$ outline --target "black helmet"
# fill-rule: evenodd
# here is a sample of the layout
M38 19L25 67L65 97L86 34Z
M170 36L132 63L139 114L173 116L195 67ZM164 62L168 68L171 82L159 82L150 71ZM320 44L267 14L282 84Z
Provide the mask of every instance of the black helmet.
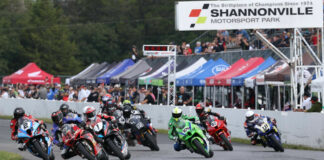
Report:
M60 111L61 111L64 117L69 113L69 105L65 104L62 104L60 107Z
M129 118L131 114L132 108L131 106L125 106L123 110L123 114L125 118Z
M55 111L57 112L53 112L51 116L51 118L54 124L55 123L56 125L60 125L59 126L63 124L63 113L60 111Z
M25 112L23 108L19 107L15 109L13 115L14 113L14 118L17 119L23 117L25 114Z

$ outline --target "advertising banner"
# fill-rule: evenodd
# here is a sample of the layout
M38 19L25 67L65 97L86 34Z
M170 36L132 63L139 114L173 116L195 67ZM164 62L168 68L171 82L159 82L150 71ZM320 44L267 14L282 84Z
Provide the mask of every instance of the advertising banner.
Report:
M181 31L200 30L246 29L259 29L282 28L319 28L323 26L323 1L319 0L265 0L267 1L259 0L242 0L238 1L199 1L177 2L175 7L176 9L176 29Z

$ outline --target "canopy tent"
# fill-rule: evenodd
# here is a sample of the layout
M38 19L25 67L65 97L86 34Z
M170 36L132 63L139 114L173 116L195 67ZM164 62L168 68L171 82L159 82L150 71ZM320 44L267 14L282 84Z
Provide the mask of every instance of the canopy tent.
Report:
M140 85L147 85L152 83L152 79L159 79L163 77L168 74L168 70L170 63L171 65L171 69L173 69L173 61L168 61L168 62L164 64L164 65L154 72L150 74L139 78L138 80Z
M28 64L14 73L8 76L5 76L3 79L3 83L6 84L15 84L19 83L26 84L35 84L60 83L60 77L54 78L54 76L46 72L41 69L34 63L28 63Z
M111 81L114 83L125 83L125 80L122 81L123 77L127 77L131 76L131 77L138 74L141 74L151 68L144 60L140 60L132 66L127 70L124 72L120 73L120 74L115 76L111 78Z
M264 85L264 76L267 72L269 74L273 73L277 73L281 70L289 66L288 65L288 64L283 61L285 60L280 60L267 69L263 71L252 77L245 79L245 86L248 87L252 88L256 85L254 84L260 85Z
M73 83L73 80L77 78L81 77L85 74L89 72L92 68L97 66L99 64L97 63L93 63L86 68L80 72L76 75L75 75L70 78L66 79L66 82L64 83L69 84Z
M108 71L103 75L97 78L97 83L101 83L110 84L110 81L111 77L112 77L121 73L128 69L128 68L134 64L134 62L130 59L126 59L121 62L121 63L117 65L113 68Z
M107 65L110 65L106 62L99 64L93 67L89 70L88 71L88 72L74 79L73 78L72 84L75 85L82 85L86 84L86 79L89 78L93 77L95 75L101 70L104 68L106 68Z
M112 64L108 64L100 70L93 76L91 77L87 77L86 80L86 84L95 84L96 82L97 77L99 77L106 73L107 71L115 67L118 63L114 62Z
M233 64L230 68L214 76L206 78L206 85L211 86L215 85L218 86L230 86L231 84L231 78L237 76L241 75L248 72L253 69L259 65L264 62L264 59L260 57L254 57L256 58L252 58L247 61L246 61L243 59L238 60L237 62Z
M198 60L193 63L190 63L193 65L187 65L187 67L186 68L182 68L182 70L179 69L178 73L177 71L176 74L176 78L178 78L185 75L189 74L189 73L194 71L197 70L197 69L202 67L202 65L203 65L207 62L205 58L202 57L198 59ZM163 81L167 81L168 76L166 76L161 79L152 79L152 85L157 86L163 86ZM182 62L179 66L183 64ZM178 67L177 65L177 69L178 71ZM186 62L185 60L184 62Z
M215 61L211 59L207 62L200 68L191 73L177 79L176 84L178 86L204 86L205 84L205 78L215 75L228 68L230 66L224 60L220 59L219 59L216 61Z
M262 64L258 66L254 69L242 75L235 77L233 77L231 81L232 81L232 86L243 86L244 84L244 80L247 78L252 77L257 74L260 73L268 68L273 65L276 61L271 57L270 57L266 59L267 60L262 63Z

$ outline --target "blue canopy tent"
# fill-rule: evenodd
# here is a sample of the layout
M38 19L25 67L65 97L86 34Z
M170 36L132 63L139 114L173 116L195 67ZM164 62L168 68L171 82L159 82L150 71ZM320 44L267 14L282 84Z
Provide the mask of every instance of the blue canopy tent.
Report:
M201 70L196 73L196 74L189 77L184 80L183 86L204 86L205 84L205 79L208 77L215 75L224 70L228 68L229 66L229 64L222 59L218 59L218 60L207 66L204 65L201 69ZM210 62L208 60L207 64Z
M205 68L208 68L216 63L215 62L213 59L211 59L208 61L200 67L197 69L191 72L190 73L180 77L176 79L176 86L186 86L185 83L186 80L189 79L193 78L197 75L203 72Z
M259 73L273 65L276 61L271 57L268 58L260 65L254 69L242 75L235 77L234 76L231 80L231 85L234 86L242 86L244 85L244 81L245 79L253 76Z
M110 78L123 72L128 69L128 68L134 64L134 62L130 59L126 59L124 60L113 68L109 70L104 74L100 77L97 78L96 82L98 83L102 83L109 84L110 82Z

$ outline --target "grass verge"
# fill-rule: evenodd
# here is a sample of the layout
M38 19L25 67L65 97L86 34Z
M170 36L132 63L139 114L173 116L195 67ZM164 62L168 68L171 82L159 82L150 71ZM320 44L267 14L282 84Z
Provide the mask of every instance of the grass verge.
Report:
M18 154L4 151L0 151L0 159L3 160L21 160L24 158Z

